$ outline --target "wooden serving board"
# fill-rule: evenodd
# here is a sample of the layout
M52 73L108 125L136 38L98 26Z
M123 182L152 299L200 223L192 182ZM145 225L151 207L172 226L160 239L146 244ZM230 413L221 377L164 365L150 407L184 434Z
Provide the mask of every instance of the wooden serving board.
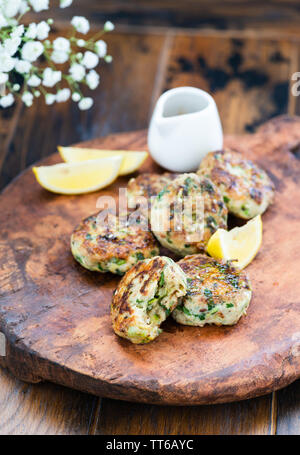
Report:
M96 211L96 199L103 194L117 196L119 187L125 187L129 178L120 178L112 185L101 192L80 196L62 196L49 193L40 187L29 169L12 182L2 194L0 204L1 235L0 242L0 329L6 336L6 355L0 362L19 378L29 382L47 380L98 395L119 399L159 404L189 405L235 401L261 395L285 386L300 377L300 162L296 155L300 150L300 117L278 117L262 126L255 135L226 137L226 144L243 152L267 170L276 185L276 199L274 204L263 216L264 233L261 251L248 269L253 285L253 298L247 314L236 326L195 328L178 325L171 319L163 324L164 332L152 343L145 345L135 345L114 335L110 320L110 300L119 278L110 274L102 275L85 270L73 260L69 246L70 235L75 225L84 217ZM142 149L146 148L146 131L116 135L91 141L80 145L107 148ZM149 158L140 171L162 171ZM42 162L46 164L60 162L56 154Z

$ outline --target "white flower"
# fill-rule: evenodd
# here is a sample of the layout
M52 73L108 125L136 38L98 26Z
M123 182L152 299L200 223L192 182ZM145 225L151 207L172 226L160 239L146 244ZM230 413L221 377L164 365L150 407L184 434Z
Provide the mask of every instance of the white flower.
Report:
M14 92L15 91L19 91L21 87L19 84L14 84L13 87Z
M91 70L87 75L86 77L86 81L89 88L93 90L96 89L99 84L100 80L100 76L99 75L95 70Z
M11 93L7 94L7 95L0 98L0 106L4 108L11 106L14 102L14 98L12 94Z
M73 64L72 64L69 70L70 73L72 78L74 79L74 81L80 82L85 76L86 71L84 67L80 64L75 63Z
M10 18L11 18L15 17L18 13L21 6L21 0L2 0L1 3L2 11L5 17Z
M32 75L28 80L27 82L29 86L36 87L40 85L41 81L41 80L38 76L34 75Z
M23 46L21 54L23 59L32 62L36 60L43 52L44 48L41 42L37 41L28 41Z
M29 2L33 8L35 12L40 12L40 11L49 9L49 0L29 0ZM7 0L10 1L12 0Z
M58 103L67 101L70 97L71 93L70 89L66 88L59 90L56 95L56 100Z
M13 56L17 51L21 42L21 38L17 37L13 38L10 38L5 40L3 44L3 47L5 51L6 52L11 56Z
M56 96L53 94L49 93L45 95L45 101L47 105L52 105L56 100Z
M37 24L35 23L31 23L28 28L25 34L26 37L31 39L35 39L37 36Z
M15 67L16 71L22 74L30 73L29 72L32 66L30 62L23 60L18 60L17 58L15 65Z
M95 44L95 50L100 58L104 57L106 55L107 51L107 46L106 42L102 40L98 40Z
M58 64L62 64L66 62L69 58L69 54L66 52L54 50L51 56L51 60L55 63Z
M78 39L77 42L77 46L80 47L84 47L86 43L85 40L81 39Z
M22 96L22 100L27 107L30 107L33 103L33 97L32 93L28 92L24 92Z
M99 58L95 53L88 51L86 51L83 58L81 62L86 68L91 69L97 66L99 62Z
M72 3L73 0L60 0L60 8L64 8L69 7Z
M52 87L58 83L61 79L62 78L62 74L61 71L55 71L48 67L48 68L45 69L43 73L43 85L47 87Z
M59 37L54 40L53 45L54 50L60 51L67 52L70 50L70 43L68 39L61 37Z
M85 34L89 31L90 27L89 21L84 17L82 16L74 16L72 19L71 23L78 32Z
M8 23L6 19L3 15L4 14L0 13L0 29L8 25Z
M80 101L81 97L81 96L78 92L74 92L72 95L72 99L75 103L76 102Z
M85 97L87 98L82 98L78 104L79 109L82 110L87 110L91 108L93 104L93 99L89 97Z
M114 30L115 26L114 28L114 24L110 21L106 21L104 25L104 31L108 32Z
M11 36L11 38L17 38L22 36L24 32L24 26L23 24L18 26L12 31Z
M50 26L45 21L41 21L38 25L37 23L37 37L39 40L43 40L47 38L49 34L50 28Z
M0 72L0 84L5 84L8 80L8 75L5 73Z
M0 71L3 72L9 72L14 68L16 61L16 59L12 58L8 53L3 50L1 50L0 53Z
M22 0L21 3L19 10L19 13L24 14L30 9L28 5L27 0Z

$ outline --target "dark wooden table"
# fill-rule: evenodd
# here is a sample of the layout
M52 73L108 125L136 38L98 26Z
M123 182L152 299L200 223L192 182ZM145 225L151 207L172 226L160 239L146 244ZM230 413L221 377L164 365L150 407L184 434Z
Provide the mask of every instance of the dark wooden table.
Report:
M264 6L258 1L201 1L203 8L199 8L199 1L193 0L184 1L185 9L174 1L77 1L71 10L56 11L58 33L63 33L66 14L86 14L96 24L107 18L120 24L115 32L107 36L109 51L114 57L113 65L103 65L101 72L101 85L95 93L95 105L89 112L79 112L72 102L48 107L40 100L27 110L19 104L1 113L0 132L0 184L2 189L25 168L41 158L55 152L57 144L66 145L115 132L128 131L147 127L155 101L164 90L181 85L194 85L212 93L218 105L225 133L239 133L253 131L259 124L276 115L285 113L300 114L300 100L290 95L291 75L300 69L300 47L299 14L296 1L283 2L273 1ZM300 434L300 381L270 395L243 402L213 406L171 408L136 404L99 398L51 384L28 385L15 379L6 370L0 369L0 434Z

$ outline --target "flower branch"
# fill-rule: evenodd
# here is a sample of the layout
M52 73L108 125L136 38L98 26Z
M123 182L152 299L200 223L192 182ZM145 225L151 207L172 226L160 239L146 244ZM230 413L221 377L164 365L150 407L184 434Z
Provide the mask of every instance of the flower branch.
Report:
M71 30L68 38L61 36L50 42L49 37L53 20L42 21L38 23L33 22L26 26L20 22L24 15L31 10L38 12L49 9L49 0L0 0L0 89L0 106L3 108L11 106L14 102L16 97L20 97L26 106L31 106L37 97L43 96L47 105L66 101L71 97L74 102L78 103L78 107L83 110L89 109L93 104L93 98L84 96L81 89L82 85L94 90L99 86L100 76L95 70L101 59L108 63L112 62L112 57L108 55L106 42L101 38L105 33L113 30L114 26L109 20L105 23L103 29L90 38L84 39L90 29L89 21L84 16L74 16L71 21ZM66 8L72 4L72 0L60 0L60 8ZM44 58L47 66L42 66L40 61ZM67 71L63 71L67 65Z

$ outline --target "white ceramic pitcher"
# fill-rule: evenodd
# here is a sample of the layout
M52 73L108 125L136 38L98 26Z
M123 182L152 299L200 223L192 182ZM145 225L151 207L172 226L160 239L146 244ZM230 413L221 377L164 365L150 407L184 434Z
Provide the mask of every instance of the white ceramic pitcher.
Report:
M221 123L216 105L212 97L204 91L193 87L178 87L170 90L164 93L158 100L154 110L150 124L148 135L148 142L149 150L153 158L158 164L167 169L174 172L188 172L195 171L203 158L208 152L221 149L223 145L223 136Z

